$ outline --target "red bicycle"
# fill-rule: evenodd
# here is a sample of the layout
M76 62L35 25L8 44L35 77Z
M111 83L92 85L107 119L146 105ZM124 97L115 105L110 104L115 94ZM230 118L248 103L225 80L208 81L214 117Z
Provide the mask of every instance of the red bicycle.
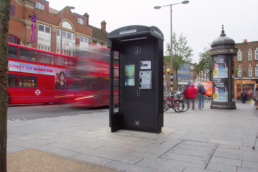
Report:
M184 105L183 101L176 99L174 99L172 95L166 95L168 96L164 96L163 103L163 112L165 112L170 108L171 108L176 112L178 113L184 111Z

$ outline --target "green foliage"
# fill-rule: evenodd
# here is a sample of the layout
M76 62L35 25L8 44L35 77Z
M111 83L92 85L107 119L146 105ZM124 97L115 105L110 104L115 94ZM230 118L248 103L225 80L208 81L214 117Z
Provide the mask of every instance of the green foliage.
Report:
M209 50L206 46L204 49L204 52L200 53L199 54L199 62L196 66L196 67L195 71L199 74L201 71L206 72L210 71L209 72L211 76L212 70L212 58L210 57ZM211 80L211 77L210 78Z
M192 60L191 58L193 54L191 53L193 52L192 48L188 45L187 46L187 42L188 44L186 36L184 36L181 32L181 34L177 39L177 37L176 33L173 33L173 40L172 38L173 44L173 69L177 71L179 69L182 67L184 67L186 64L191 62ZM170 43L167 43L166 46L166 53L165 51L166 56L165 61L169 63L170 63L171 53L171 47Z
M234 72L235 76L239 75L238 74L238 71L240 70L236 69Z

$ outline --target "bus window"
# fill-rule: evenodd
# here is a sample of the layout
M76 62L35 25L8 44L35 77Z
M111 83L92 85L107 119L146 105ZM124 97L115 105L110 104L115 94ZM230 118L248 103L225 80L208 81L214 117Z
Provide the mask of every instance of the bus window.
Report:
M69 66L75 66L75 62L76 63L74 59L69 59Z
M8 83L9 87L17 87L17 75L15 75L9 74L8 77Z
M18 47L8 46L8 56L9 58L13 58L18 59Z
M37 53L37 51L35 51L27 49L20 48L20 59L29 61L38 62Z
M39 62L49 64L53 64L54 66L54 55L45 53L39 52Z
M68 58L64 58L65 67L66 66L68 66Z
M55 61L55 65L64 66L65 63L64 58L65 57L57 56L56 55Z
M37 88L37 86L38 78L34 76L31 76L19 75L19 87L24 87Z

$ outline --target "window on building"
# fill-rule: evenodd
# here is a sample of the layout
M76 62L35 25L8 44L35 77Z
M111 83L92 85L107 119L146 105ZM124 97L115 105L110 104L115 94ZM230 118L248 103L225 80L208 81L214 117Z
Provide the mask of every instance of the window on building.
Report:
M242 69L240 68L238 68L238 77L242 77Z
M78 18L78 23L83 25L84 23L82 18Z
M101 46L101 43L97 42L96 46L97 44L97 46Z
M255 76L258 77L258 67L255 67Z
M252 77L252 67L249 67L249 71L248 74L249 72L249 77Z
M238 57L238 61L242 61L242 53L239 48Z
M251 49L249 49L248 54L248 60L251 61L252 59L252 53Z
M44 25L39 24L39 29L38 30L42 32L44 32Z
M12 5L10 7L10 15L13 15L14 17L15 13L15 7L16 6Z
M30 61L38 62L37 53L37 51L30 50L26 49L20 48L20 59Z
M39 78L35 76L31 76L19 75L19 87L26 87L33 88L37 88L38 79Z
M8 42L20 45L20 39L14 36L10 35L8 35Z
M8 46L8 58L11 58L18 59L18 47L10 46Z
M194 70L194 66L192 65L190 65L190 69Z
M88 37L80 36L80 42L84 44L89 44L89 38Z
M17 87L17 75L9 74L8 77L8 86L11 87Z
M67 37L68 39L72 39L72 34L69 32L67 32Z
M54 55L50 54L46 54L46 53L39 52L39 62L47 64L51 64L54 65Z
M36 2L36 8L43 10L44 10L44 5Z
M46 33L50 33L50 27L46 26L45 27L45 31Z
M258 60L258 49L256 47L255 54L255 60Z

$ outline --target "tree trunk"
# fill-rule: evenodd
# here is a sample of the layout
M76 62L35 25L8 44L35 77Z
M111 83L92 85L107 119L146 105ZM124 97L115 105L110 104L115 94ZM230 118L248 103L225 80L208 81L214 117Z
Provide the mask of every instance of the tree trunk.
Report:
M10 10L10 0L0 0L0 171L3 172L7 172L6 154L7 152L7 118L8 98L8 43L8 32L9 28Z

